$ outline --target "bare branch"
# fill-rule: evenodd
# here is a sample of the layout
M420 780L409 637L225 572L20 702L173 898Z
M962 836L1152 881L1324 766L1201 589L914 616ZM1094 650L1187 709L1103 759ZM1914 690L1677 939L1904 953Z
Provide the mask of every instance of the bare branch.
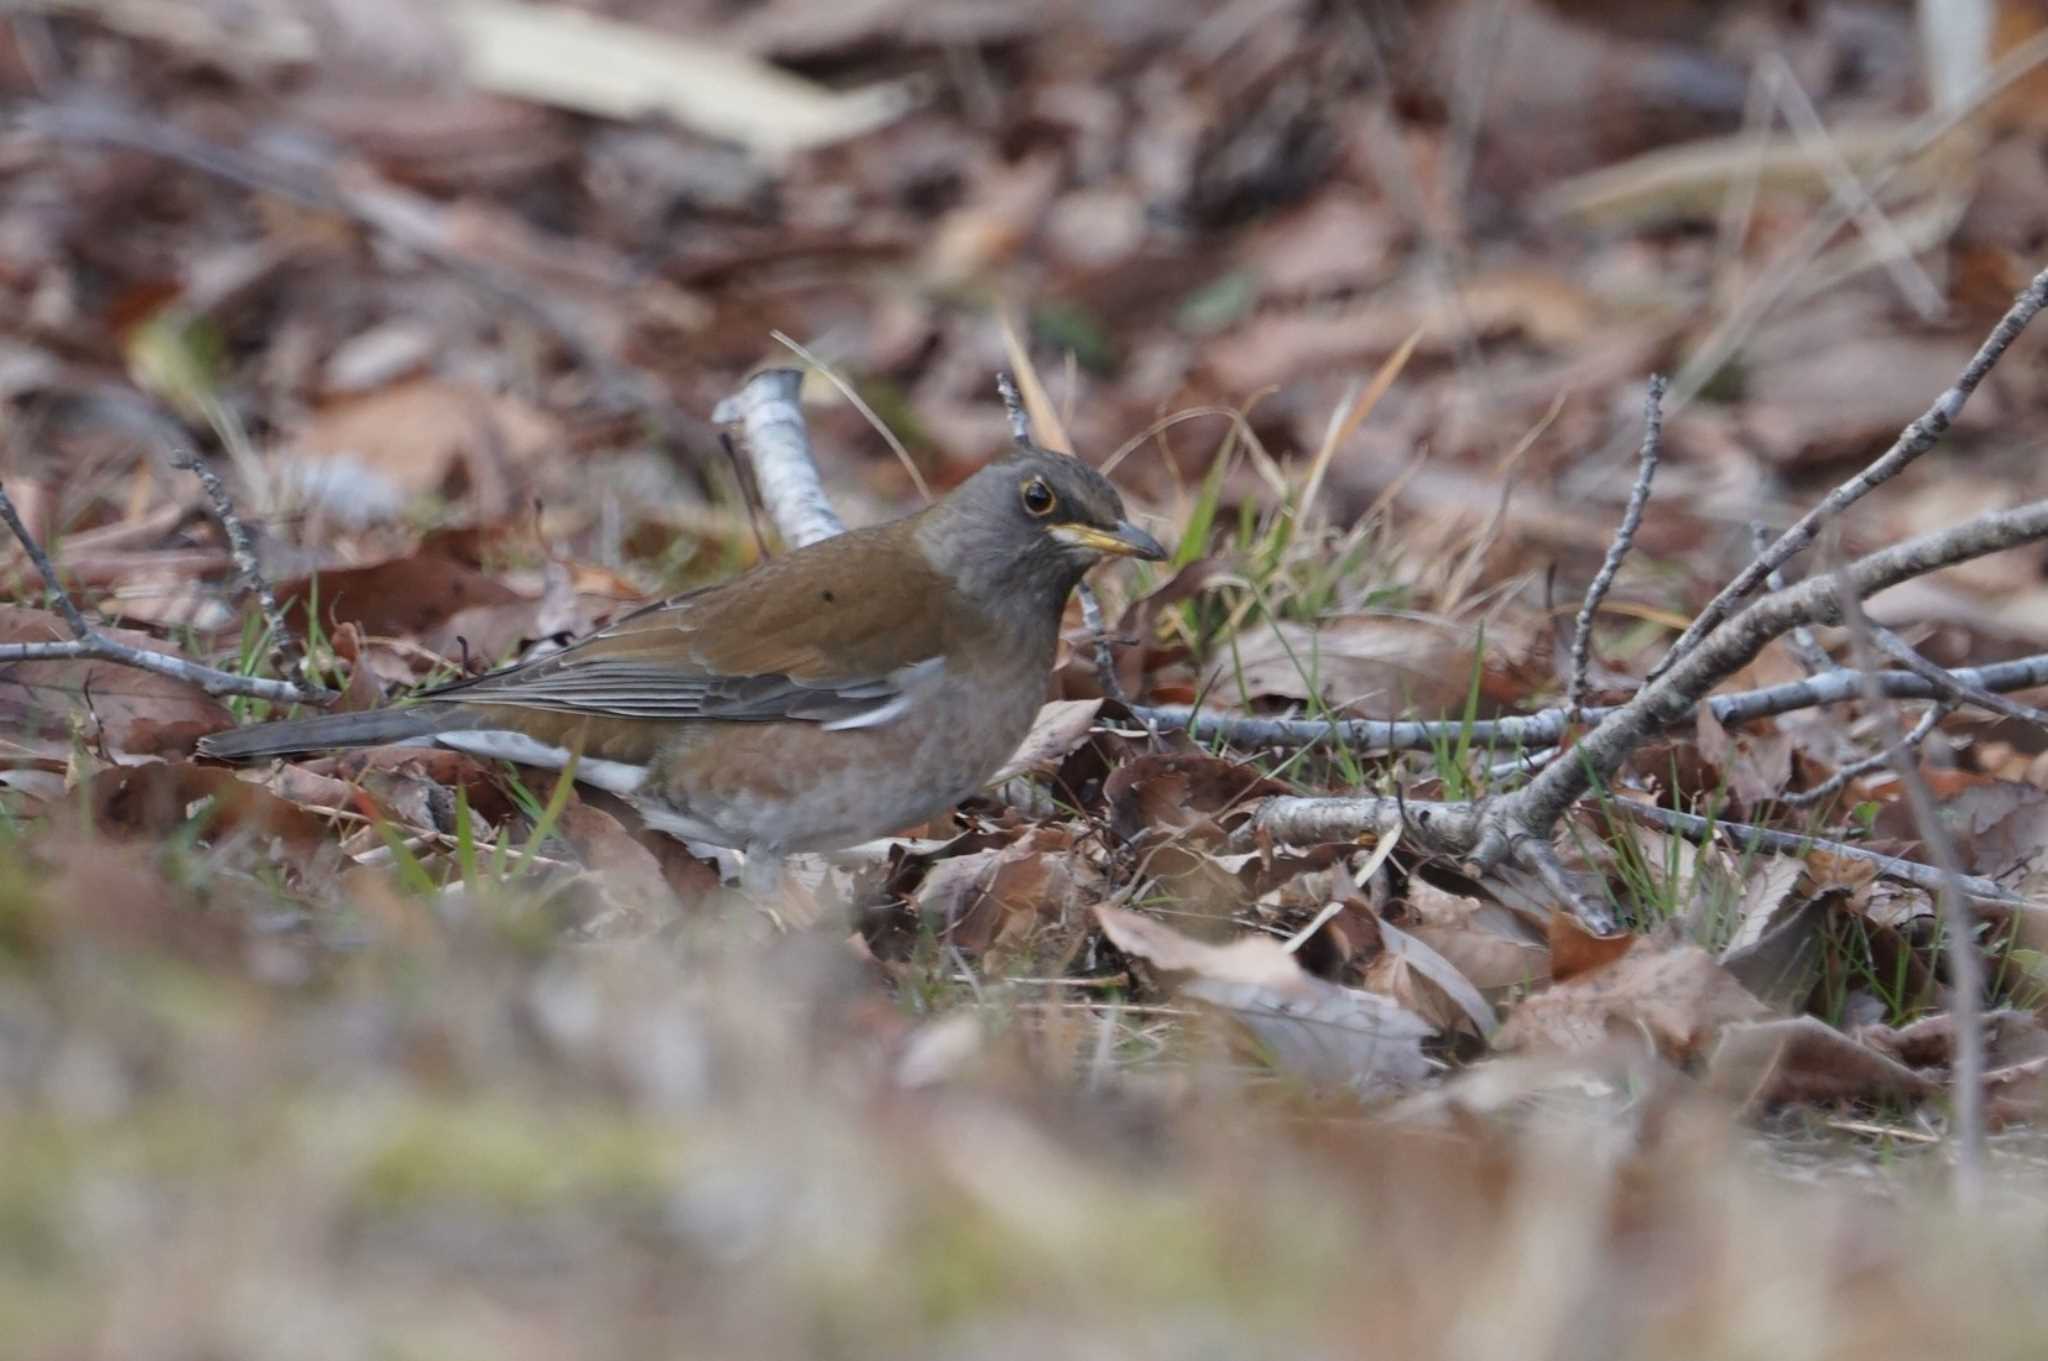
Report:
M1463 859L1480 840L1481 818L1477 804L1407 800L1399 795L1335 797L1276 796L1259 803L1254 817L1233 835L1232 850L1253 850L1261 837L1288 844L1305 845L1353 839L1393 822L1403 826L1403 838L1428 849Z
M1568 731L1572 715L1562 706L1526 715L1474 722L1364 719L1326 720L1250 717L1197 712L1188 706L1135 706L1132 713L1165 729L1186 730L1199 741L1224 741L1244 747L1298 747L1334 742L1362 752L1428 750L1467 731L1475 744L1535 751L1557 744ZM1712 697L1706 705L1723 727L1861 698L1862 672L1836 667L1804 680ZM1993 693L2048 686L2048 654L2037 654L2007 662L1945 672L1951 681ZM1896 699L1940 699L1946 690L1911 672L1886 670L1873 676L1888 697ZM1579 717L1596 723L1620 711L1621 705L1586 708ZM1676 722L1688 721L1693 713L1689 707Z
M1613 934L1617 929L1617 923L1605 904L1596 902L1583 893L1571 879L1548 840L1533 836L1524 836L1514 841L1513 852L1516 860L1535 873L1544 884L1590 930L1599 935Z
M0 484L0 515L26 551L76 638L83 639L93 636L92 628L67 590L63 587L55 567L44 549L25 525L4 486Z
M1662 408L1666 380L1660 375L1653 375L1649 381L1644 414L1645 427L1640 453L1640 465L1619 526L1601 566L1589 587L1577 618L1571 652L1572 668L1567 691L1566 708L1575 715L1583 708L1591 659L1591 639L1596 614L1632 545L1649 498L1651 486L1661 454Z
M241 586L254 595L270 635L272 651L279 675L308 684L305 653L288 627L269 581L262 572L249 534L219 474L188 450L172 453L172 465L193 474L203 488L215 517L223 529Z
M1885 454L1831 492L1725 586L1697 616L1650 675L1652 681L1672 669L1732 612L1738 602L1763 585L1768 575L1817 539L1821 526L1934 447L1950 427L1970 397L2020 333L2048 301L2048 270L2043 271L2020 293L1955 382L1924 414L1907 426Z
M258 698L277 703L327 703L335 697L331 691L268 678L244 676L212 668L174 655L130 647L94 630L77 640L0 645L0 663L24 661L74 659L102 660L186 682L215 697L238 696Z
M1803 808L1820 803L1840 792L1854 779L1889 765L1897 752L1914 753L1943 719L1953 712L1956 705L1944 699L1930 706L1915 725L1903 738L1873 754L1843 766L1822 783L1809 790L1782 795L1778 801L1786 807Z
M1860 598L1939 568L2048 537L2048 501L2037 501L2006 511L1994 512L1868 555L1831 574L1767 596L1715 630L1627 704L1600 722L1574 749L1574 760L1554 762L1512 798L1530 831L1543 834L1596 781L1604 782L1642 740L1681 718L1711 688L1751 660L1771 640L1800 623L1837 622L1844 616L1838 591Z
M1616 798L1601 805L1602 809L1699 841L1711 834L1727 834L1740 849L1803 856L1816 850L1873 864L1881 874L1939 893L1944 872L1935 866L1887 855L1852 843L1767 829L1741 823L1709 818ZM1992 880L1977 876L1962 876L1962 891L1972 899L2011 907L2030 907L2024 899Z
M1957 1199L1967 1209L1974 1208L1982 1193L1984 1148L1983 1105L1984 1042L1983 1025L1984 966L1977 947L1974 918L1964 901L1964 877L1955 845L1943 822L1919 763L1901 747L1894 750L1892 766L1903 786L1922 843L1940 873L1936 895L1943 927L1950 975L1950 1012L1955 1035L1955 1055L1952 1067L1953 1116L1958 1147L1954 1182ZM1846 620L1866 651L1882 642L1874 632L1853 589L1840 591ZM1893 640L1900 649L1913 653L1901 640ZM1872 699L1882 705L1882 697L1873 693Z
M1832 669L1833 663L1819 643L1810 627L1802 625L1787 635L1788 647L1808 674L1818 674ZM1752 548L1754 555L1761 556L1768 550L1771 542L1770 532L1762 522L1751 524ZM1781 569L1773 569L1766 577L1766 587L1772 591L1784 590L1787 584Z
M62 585L46 552L30 533L4 488L0 485L0 517L16 535L40 573L74 635L74 640L0 645L0 662L89 658L132 667L189 683L214 696L246 695L282 703L321 703L333 698L331 692L282 680L243 676L198 664L170 654L135 648L111 638L93 627Z
M803 373L793 369L767 369L754 374L737 393L718 403L712 419L721 425L739 425L764 509L784 541L791 547L802 547L843 533L845 527L823 491L811 451L807 427L798 399Z
M2048 726L2048 712L1986 691L1962 681L1924 656L1891 630L1871 626L1872 638L1877 648L1910 670L1931 682L1946 700L1955 703L1967 703L2001 716L2036 725ZM1860 617L1861 613L1851 603L1852 617Z
M1091 586L1085 580L1076 587L1084 625L1089 635L1093 649L1098 683L1106 697L1128 708L1129 701L1116 670L1114 656L1100 604Z

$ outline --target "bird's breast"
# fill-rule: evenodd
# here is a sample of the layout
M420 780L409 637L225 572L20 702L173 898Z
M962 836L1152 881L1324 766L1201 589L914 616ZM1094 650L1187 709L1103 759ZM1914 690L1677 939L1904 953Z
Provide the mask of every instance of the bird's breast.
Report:
M937 816L978 790L1023 741L1045 693L1046 669L1013 665L1001 668L952 668L918 691L888 723L834 730L811 722L682 724L653 764L639 797L716 829L728 844L799 850L833 849L881 837Z

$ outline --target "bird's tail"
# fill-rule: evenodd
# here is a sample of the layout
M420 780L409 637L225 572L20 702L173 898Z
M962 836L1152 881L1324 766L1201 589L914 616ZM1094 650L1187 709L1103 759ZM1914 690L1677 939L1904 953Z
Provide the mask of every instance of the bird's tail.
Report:
M327 715L260 724L201 737L197 747L199 755L226 760L246 760L330 749L410 742L474 725L474 718L454 706L422 705L411 707Z

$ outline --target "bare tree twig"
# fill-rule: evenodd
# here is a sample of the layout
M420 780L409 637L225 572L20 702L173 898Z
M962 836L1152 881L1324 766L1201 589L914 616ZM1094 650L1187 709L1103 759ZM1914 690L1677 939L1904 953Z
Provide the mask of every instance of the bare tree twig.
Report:
M1612 715L1608 716L1574 748L1574 760L1555 762L1508 799L1531 832L1544 832L1597 781L1604 782L1642 740L1680 718L1716 683L1752 660L1769 641L1800 623L1837 622L1843 617L1843 595L1859 598L1949 565L2048 538L2048 501L2039 501L1993 513L1869 554L1832 573L1764 597L1710 634Z
M1968 400L2017 337L2048 302L2048 270L2041 271L2017 297L1958 378L1920 417L1908 425L1886 453L1833 491L1739 573L1703 609L1650 674L1652 681L1670 671L1731 613L1737 603L1757 589L1772 571L1816 541L1820 527L1934 447L1948 430Z
M74 640L0 645L0 662L69 659L94 659L119 664L186 682L213 696L249 696L282 703L323 703L333 698L331 692L282 680L236 675L168 654L132 647L105 635L91 625L60 581L48 555L30 533L4 488L0 485L0 515L28 552L74 635Z
M1945 875L1939 867L1888 855L1847 842L1774 830L1737 822L1709 818L1615 798L1601 805L1602 809L1699 841L1714 833L1727 834L1742 849L1802 856L1816 850L1872 864L1884 875L1912 883L1933 892L1939 892ZM2011 907L2029 907L2025 900L1995 881L1978 876L1962 876L1962 889L1970 898Z
M1644 411L1644 433L1640 453L1640 465L1619 526L1598 571L1589 586L1577 618L1571 652L1572 667L1565 705L1574 716L1583 708L1590 669L1592 632L1598 609L1631 548L1649 498L1652 483L1661 454L1662 408L1666 380L1660 375L1650 377Z
M1832 662L1809 626L1802 625L1787 635L1787 645L1808 674L1818 674L1833 669ZM1771 542L1770 531L1761 521L1751 525L1753 555L1762 556L1768 549ZM1772 591L1784 590L1787 584L1781 569L1773 569L1766 577L1765 586Z
M1910 731L1900 740L1871 755L1844 765L1826 780L1811 789L1781 796L1779 802L1787 807L1802 808L1818 804L1838 793L1852 781L1891 763L1895 752L1914 753L1943 719L1957 707L1953 701L1941 700L1930 706Z
M1984 1041L1983 1024L1984 966L1977 947L1974 918L1964 901L1964 877L1959 857L1917 760L1900 744L1893 748L1892 767L1902 783L1921 841L1940 873L1936 896L1944 932L1951 987L1950 1011L1956 1041L1951 1078L1957 1154L1954 1181L1957 1200L1967 1209L1974 1208L1982 1194L1984 1149L1983 1104ZM1875 634L1854 589L1838 591L1847 622L1866 652L1877 646L1892 650ZM1880 693L1870 696L1896 721ZM1901 640L1894 639L1899 648L1912 652Z
M241 586L254 595L270 635L271 647L280 675L309 685L305 653L288 627L273 590L262 571L249 534L219 474L190 451L177 451L170 456L174 467L191 472L204 490L214 515L222 527Z
M1572 715L1562 706L1526 715L1465 723L1460 720L1294 719L1202 713L1185 706L1139 706L1133 712L1168 729L1184 729L1199 741L1225 741L1245 747L1301 747L1334 741L1358 751L1427 750L1466 731L1477 744L1534 750L1556 744L1568 731ZM1706 702L1717 721L1726 726L1861 698L1862 673L1846 668L1832 668L1808 679L1714 697ZM2048 654L2038 654L2007 662L1946 672L1951 680L1995 693L2048 686ZM1874 674L1887 697L1896 699L1940 699L1944 689L1909 671L1887 671ZM1622 706L1601 706L1584 709L1581 719L1598 722L1619 711ZM1677 721L1691 718L1690 708Z
M94 631L67 590L63 587L55 567L42 546L26 526L11 498L0 484L0 515L21 544L39 573L76 639L92 637Z
M1934 684L1946 700L1956 703L1967 703L2001 716L2040 726L2048 726L2048 714L2039 709L1969 685L1924 656L1893 631L1871 625L1870 629L1875 646L1900 664ZM1852 617L1861 617L1861 611L1852 604L1848 608L1853 611Z
M1114 655L1101 607L1092 587L1084 580L1076 588L1084 625L1092 642L1098 684L1106 697L1128 709L1129 701L1116 670Z
M1595 902L1582 892L1572 880L1547 838L1525 836L1514 843L1513 854L1520 863L1537 874L1546 887L1571 909L1574 915L1591 930L1602 935L1612 934L1618 927L1606 904Z
M1572 759L1554 761L1524 787L1503 797L1478 803L1420 808L1414 821L1423 844L1485 870L1508 854L1529 865L1528 840L1547 842L1557 822L1578 799L1607 780L1641 741L1690 712L1709 688L1750 661L1769 641L1803 622L1839 622L1844 616L1843 597L1859 598L1945 566L2048 537L2048 500L1974 519L1865 556L1840 570L1763 598L1715 630L1672 669L1606 717L1570 753ZM1255 832L1284 839L1342 840L1386 817L1384 798L1279 798L1262 805L1251 825Z

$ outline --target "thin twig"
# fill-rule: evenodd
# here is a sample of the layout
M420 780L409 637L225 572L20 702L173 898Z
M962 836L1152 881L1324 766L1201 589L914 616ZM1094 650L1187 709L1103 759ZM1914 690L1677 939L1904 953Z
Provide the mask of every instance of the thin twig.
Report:
M1875 646L1900 664L1933 683L1946 699L1952 702L1970 704L2000 716L2039 726L2048 726L2048 712L1969 685L1924 656L1892 630L1872 626L1871 633ZM1860 610L1850 605L1851 618L1861 614Z
M1460 720L1294 719L1203 713L1186 706L1139 706L1132 712L1167 729L1188 731L1198 742L1224 741L1238 746L1294 748L1334 742L1362 752L1429 750L1466 732L1473 743L1493 747L1535 750L1556 744L1567 733L1573 717L1563 705L1526 715L1466 723ZM1833 668L1807 679L1711 697L1706 706L1724 727L1860 698L1862 674L1852 669ZM1950 680L1994 693L2048 686L2048 654L2037 654L2003 663L1947 671ZM1884 671L1874 676L1888 697L1896 699L1940 699L1945 690L1908 671ZM1597 706L1584 709L1578 718L1596 723L1620 711L1622 706ZM1673 722L1689 721L1690 707Z
M1787 635L1787 646L1809 675L1825 672L1833 668L1833 663L1809 626L1802 625ZM1760 521L1751 524L1752 552L1759 557L1768 550L1771 542L1770 530ZM1766 576L1766 587L1772 591L1784 590L1787 584L1781 569L1774 569Z
M910 478L921 500L928 503L932 500L931 490L918 466L901 440L873 409L852 383L810 350L780 330L770 330L771 337L817 371L855 408L888 445Z
M1865 847L1826 838L1790 833L1695 815L1616 798L1602 805L1605 810L1699 841L1711 833L1724 833L1734 839L1739 849L1805 856L1814 850L1874 864L1883 875L1908 882L1933 892L1940 892L1945 873L1936 866L1886 855ZM1973 899L2012 907L2027 906L2024 899L1992 880L1976 876L1962 876L1961 890Z
M1711 633L1616 712L1603 720L1574 748L1574 760L1555 762L1509 799L1528 832L1542 834L1595 783L1604 782L1643 740L1677 720L1714 686L1749 662L1771 641L1801 623L1834 623L1843 618L1845 596L1860 598L1944 567L2048 538L2048 499L1993 513L1868 554L1834 572L1762 598Z
M1964 901L1964 877L1959 857L1917 759L1900 746L1893 751L1892 768L1900 780L1922 844L1940 874L1935 892L1944 931L1950 978L1950 1013L1955 1036L1955 1054L1951 1074L1954 1130L1957 1146L1954 1186L1957 1199L1964 1209L1974 1209L1982 1194L1984 1146L1983 1106L1983 1018L1984 966L1977 947L1973 917ZM1845 620L1865 652L1885 646L1870 626L1855 589L1840 589ZM1870 698L1896 722L1896 715L1874 689ZM1895 640L1909 654L1913 650Z
M1583 708L1590 669L1592 631L1599 607L1631 548L1649 498L1652 483L1661 454L1662 414L1661 407L1666 385L1661 374L1650 378L1644 408L1644 433L1640 451L1640 465L1619 526L1601 566L1587 590L1575 627L1571 653L1572 668L1567 691L1567 709L1575 715Z
M1736 604L1763 584L1771 572L1817 540L1821 527L1878 486L1891 479L1940 441L1974 392L2025 327L2048 302L2048 270L2043 270L2023 289L1957 379L1920 417L1908 425L1885 453L1859 473L1833 490L1725 586L1692 622L1648 676L1652 681L1669 671L1729 616Z
M1083 580L1076 588L1084 625L1091 641L1098 684L1107 698L1128 709L1130 703L1117 673L1113 650L1100 604L1090 584Z
M0 484L0 515L21 544L42 578L75 637L82 640L92 636L94 631L67 590L63 587L53 564L46 552L24 523L4 486Z
M222 527L241 587L254 595L269 633L274 662L279 675L309 684L306 655L289 628L270 583L262 571L249 534L220 476L191 451L176 451L170 456L173 466L192 473L204 491L214 515Z
M1512 848L1516 860L1533 872L1588 930L1600 935L1614 934L1618 927L1607 906L1592 899L1575 884L1547 839L1530 836L1519 839Z
M1896 752L1915 753L1941 721L1954 711L1955 703L1944 700L1931 705L1903 738L1873 754L1844 765L1825 781L1809 790L1781 795L1777 800L1781 805L1794 808L1809 807L1827 800L1864 775L1891 764Z
M162 652L140 649L117 641L91 626L60 581L48 555L26 527L4 486L0 486L0 516L21 542L75 636L73 640L0 645L0 662L71 659L102 660L184 681L213 696L249 696L281 703L323 703L333 698L332 692L287 681L236 675Z

